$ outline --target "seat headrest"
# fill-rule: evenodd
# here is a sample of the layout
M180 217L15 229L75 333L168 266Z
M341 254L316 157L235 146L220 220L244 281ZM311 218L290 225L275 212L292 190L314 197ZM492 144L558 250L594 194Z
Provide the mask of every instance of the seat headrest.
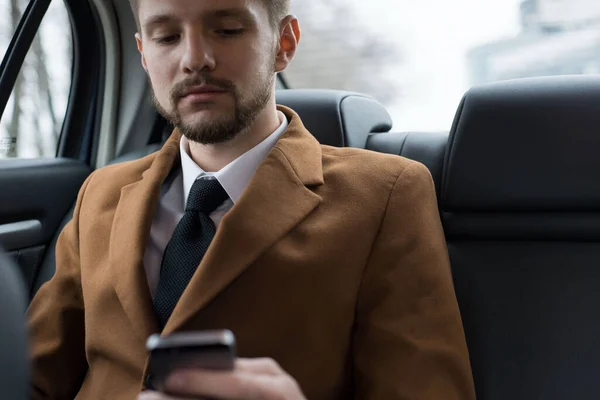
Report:
M474 88L465 95L458 111L450 136L440 199L443 211L561 211L600 210L600 76L568 76L564 77L530 78L483 85Z
M373 98L362 94L335 90L291 89L289 90L278 90L276 94L276 100L278 104L286 106L294 110L301 118L304 125L317 139L322 144L340 147L346 147L365 148L368 136L373 133L388 132L392 126L392 120L385 108Z

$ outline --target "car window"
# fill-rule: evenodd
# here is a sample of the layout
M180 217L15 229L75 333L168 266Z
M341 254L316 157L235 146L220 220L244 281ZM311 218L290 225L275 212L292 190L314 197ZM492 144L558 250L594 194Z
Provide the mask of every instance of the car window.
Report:
M299 17L302 30L300 47L295 60L286 72L286 80L291 88L327 88L357 91L371 94L386 106L392 115L396 131L428 131L449 130L461 98L471 86L500 80L547 75L582 74L600 73L600 0L426 0L422 1L398 0L332 0L325 2L317 0L292 0L293 12Z
M22 16L29 1L17 0L0 0L0 57L4 55L12 38Z
M73 53L70 21L63 1L52 1L29 51L18 79L12 91L8 105L0 121L0 158L22 158L55 157L57 145L66 111L71 82ZM19 0L0 0L0 50L3 57L28 2Z

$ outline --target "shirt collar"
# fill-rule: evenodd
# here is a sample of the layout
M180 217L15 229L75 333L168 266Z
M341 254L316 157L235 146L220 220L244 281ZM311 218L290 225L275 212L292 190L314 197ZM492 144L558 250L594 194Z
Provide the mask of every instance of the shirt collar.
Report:
M239 200L259 166L277 142L280 137L288 127L287 117L280 111L277 112L281 123L278 129L260 143L227 165L219 171L215 173L206 172L193 161L189 154L189 140L183 135L180 142L180 150L183 179L184 199L184 207L187 202L188 196L195 181L200 178L209 179L217 179L226 192L234 204Z

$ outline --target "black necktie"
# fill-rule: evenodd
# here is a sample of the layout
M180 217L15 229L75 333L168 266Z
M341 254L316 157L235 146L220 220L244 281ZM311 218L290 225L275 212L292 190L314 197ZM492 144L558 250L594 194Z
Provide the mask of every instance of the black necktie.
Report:
M217 209L224 201L228 199L228 195L216 179L197 179L192 187L188 199L184 215L178 224L164 252L161 267L160 276L154 299L154 306L161 329L165 326L174 308L195 272L210 244L216 232L215 226L209 215Z

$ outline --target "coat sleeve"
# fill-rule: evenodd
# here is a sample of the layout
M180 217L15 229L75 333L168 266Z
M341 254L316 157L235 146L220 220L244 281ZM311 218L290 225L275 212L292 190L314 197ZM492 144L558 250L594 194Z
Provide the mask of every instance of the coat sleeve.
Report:
M362 400L386 399L421 400L469 400L475 398L470 362L451 274L446 244L439 216L434 186L430 173L422 164L412 163L401 172L391 192L383 220L362 279L356 314L356 326L353 339L355 390L355 398Z
M79 390L88 368L85 351L84 307L81 284L79 247L80 243L79 232L79 216L86 189L91 179L91 175L83 184L77 199L72 220L65 226L58 239L56 249L56 271L52 279L45 283L39 290L29 306L27 313L30 346L31 380L31 398L36 400L40 399L73 399Z

